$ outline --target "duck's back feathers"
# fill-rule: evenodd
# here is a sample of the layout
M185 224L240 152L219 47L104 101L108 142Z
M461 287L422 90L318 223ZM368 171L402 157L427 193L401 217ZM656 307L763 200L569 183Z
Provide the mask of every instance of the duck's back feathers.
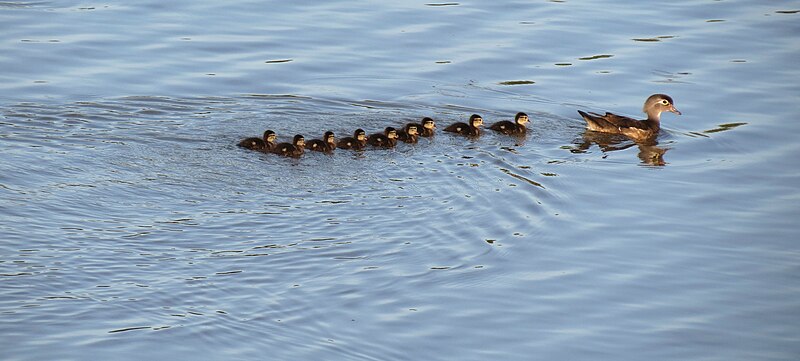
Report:
M459 122L452 124L445 128L444 131L449 132L457 133L461 133L469 128L469 125L463 122Z
M603 115L591 112L584 112L579 110L578 112L586 122L588 130L606 133L621 134L628 136L635 139L643 139L653 137L658 133L660 126L657 121L647 120L639 120L607 112Z
M261 138L250 137L252 138L247 138L239 142L237 146L251 150L260 151L265 151L266 147L265 143Z
M444 129L444 131L449 132L456 133L467 136L476 136L480 135L480 128L472 127L466 123L460 122L452 124Z
M505 134L509 135L516 134L525 134L527 129L525 126L509 121L505 120L506 121L500 121L493 124L489 127L492 130Z

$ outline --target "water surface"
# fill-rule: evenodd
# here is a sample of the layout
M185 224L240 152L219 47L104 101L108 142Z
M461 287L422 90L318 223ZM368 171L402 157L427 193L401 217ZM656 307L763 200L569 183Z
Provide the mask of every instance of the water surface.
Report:
M798 2L684 1L661 3L590 1L500 1L485 3L254 2L220 3L190 1L91 4L68 2L0 2L0 348L6 360L188 358L210 359L463 360L503 359L640 360L795 360L800 352L800 251L797 224L800 176L796 140L799 66ZM529 135L521 139L488 133L476 141L444 134L393 150L345 151L286 159L236 148L237 141L273 128L283 141L300 132L311 140L329 129L344 137L360 126L371 133L431 115L441 128L478 112L489 122L511 118L520 110L532 116ZM665 114L657 145L639 145L625 139L586 134L576 108L638 116L644 99L656 91L670 94L684 115Z

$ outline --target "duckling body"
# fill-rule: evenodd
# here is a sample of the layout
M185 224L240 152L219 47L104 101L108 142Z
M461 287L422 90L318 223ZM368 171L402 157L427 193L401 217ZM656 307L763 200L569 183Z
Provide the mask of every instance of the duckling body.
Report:
M481 116L477 114L473 114L470 118L468 123L459 122L452 124L444 129L444 131L449 132L457 133L465 136L476 137L481 135L480 127L483 123L483 120Z
M529 122L529 117L524 113L520 112L516 114L514 122L508 121L500 121L495 123L490 126L490 129L507 135L522 135L526 134L527 128L525 124Z
M275 147L275 141L276 135L274 131L270 130L266 130L263 135L263 139L258 138L254 137L247 138L239 142L238 146L248 149L253 150L265 152L271 152Z
M580 110L578 112L586 122L588 130L606 133L622 134L635 140L642 140L655 138L660 130L660 116L662 112L666 111L681 115L681 113L674 107L674 103L671 97L665 94L652 94L645 102L643 108L643 112L647 114L647 119L639 120L607 112L603 115L591 112L587 113Z
M422 119L421 123L417 124L418 126L418 135L422 137L430 137L434 136L436 127L433 119L429 117L426 117Z
M306 144L306 148L310 149L310 150L329 153L334 151L337 147L335 139L334 133L330 131L326 131L321 139L315 139L310 141Z
M292 143L281 143L277 144L275 148L272 152L279 155L298 158L304 154L304 148L305 142L303 136L298 134L294 136Z
M338 148L345 149L361 150L364 149L367 143L366 134L363 129L357 129L354 133L354 137L345 137L340 140L337 145Z
M383 133L376 133L369 136L367 140L367 143L372 146L384 148L390 148L395 147L397 140L397 132L395 128L391 127L386 127Z
M397 138L402 141L406 143L418 143L418 125L415 123L408 123L404 129L397 132Z
M247 149L257 151L264 151L266 146L264 141L261 138L251 137L242 140L238 144L238 146Z

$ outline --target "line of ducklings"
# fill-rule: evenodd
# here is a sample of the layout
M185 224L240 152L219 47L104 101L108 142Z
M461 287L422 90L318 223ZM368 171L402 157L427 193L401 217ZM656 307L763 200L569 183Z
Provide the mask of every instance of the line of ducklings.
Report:
M433 137L436 129L435 121L429 117L425 117L418 123L409 123L400 129L392 127L386 127L383 132L369 135L361 128L355 130L352 137L345 137L337 141L332 131L325 132L321 139L314 139L306 142L304 136L299 134L294 136L291 143L276 143L277 135L273 130L265 130L262 138L253 137L244 139L238 143L239 146L247 149L290 157L300 157L307 150L330 153L337 149L363 150L369 146L376 148L394 148L398 142L417 144L419 137ZM529 118L527 114L520 112L516 114L513 122L507 120L494 123L488 128L500 133L510 135L522 135L526 134ZM459 122L447 126L444 131L458 134L469 137L480 137L483 118L477 114L473 114L467 123Z

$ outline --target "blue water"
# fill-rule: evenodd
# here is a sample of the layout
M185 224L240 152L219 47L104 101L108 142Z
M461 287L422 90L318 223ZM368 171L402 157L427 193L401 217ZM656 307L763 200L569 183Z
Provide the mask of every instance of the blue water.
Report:
M665 3L602 1L395 2L384 4L344 0L320 2L0 2L0 358L4 360L166 359L253 360L797 360L800 355L800 164L796 139L800 95L800 2L676 1ZM430 116L441 128L478 112L489 122L511 118L519 110L531 115L530 133L522 139L487 133L476 141L445 134L391 150L345 151L290 159L238 149L237 141L273 128L284 142L297 132L314 139L329 129L341 137L360 127L370 133ZM643 100L652 93L669 93L684 115L664 114L657 145L639 145L623 138L587 135L576 109L639 116Z

